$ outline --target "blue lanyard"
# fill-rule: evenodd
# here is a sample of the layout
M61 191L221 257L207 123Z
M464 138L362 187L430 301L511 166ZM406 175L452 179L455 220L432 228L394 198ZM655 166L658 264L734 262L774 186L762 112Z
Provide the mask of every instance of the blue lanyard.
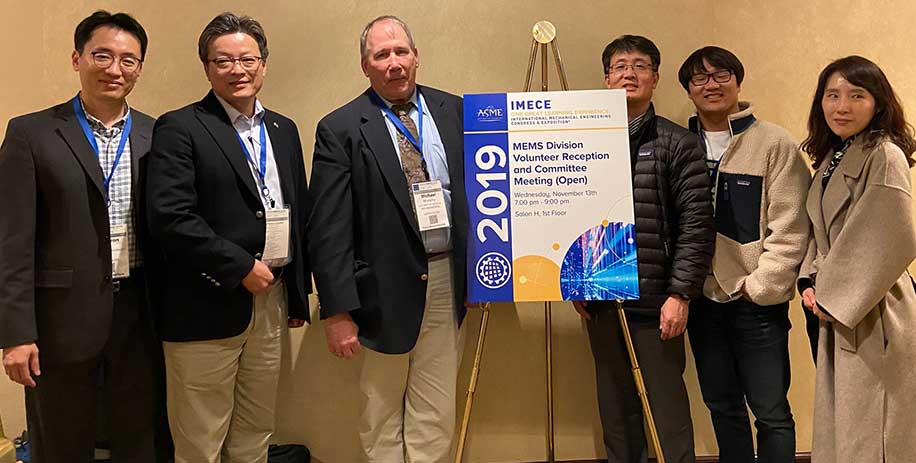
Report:
M132 123L131 115L128 113L124 127L121 134L121 138L116 153L110 172L103 179L107 197L110 204L110 184L113 177L119 164L127 143L131 131ZM89 124L84 111L78 94L73 100L74 111L81 127L87 139L97 156L100 157L100 151L94 134Z
M395 126L398 130L416 149L422 159L423 146L422 142L423 132L423 123L422 100L418 89L417 91L417 107L419 124L418 127L418 133L419 139L415 138L411 132L406 127L400 119L381 99L373 90L372 94L377 104L383 111L386 116Z
M260 124L259 136L260 138L260 158L257 163L255 163L246 145L236 130L236 134L242 148L249 162L253 165L261 181L261 185L260 185L262 193L267 199L272 201L270 197L270 192L266 182L267 160L267 153L266 130L263 118Z

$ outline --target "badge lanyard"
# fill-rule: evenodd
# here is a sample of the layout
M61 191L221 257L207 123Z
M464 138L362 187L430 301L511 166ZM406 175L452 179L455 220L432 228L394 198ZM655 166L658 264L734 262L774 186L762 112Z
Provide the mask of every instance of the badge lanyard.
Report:
M422 160L423 152L423 146L422 142L423 132L423 124L422 99L418 89L417 94L417 107L419 124L418 127L418 135L419 139L415 138L411 132L406 127L400 119L381 99L373 90L372 94L376 103L382 110L387 117L395 126L398 130L416 149Z
M237 137L250 164L255 167L256 172L261 182L260 186L261 192L269 204L272 209L275 203L270 194L269 188L266 182L267 160L267 153L266 132L265 123L262 118L259 131L260 143L260 158L256 164L251 155L246 144L245 144L240 135L236 132Z
M130 114L128 113L121 137L110 172L103 178L107 202L109 208L111 203L110 194L110 184L119 164L129 138L132 126L132 119ZM83 132L98 158L100 158L100 151L94 134L89 124L84 111L78 94L73 100L73 104L75 113Z

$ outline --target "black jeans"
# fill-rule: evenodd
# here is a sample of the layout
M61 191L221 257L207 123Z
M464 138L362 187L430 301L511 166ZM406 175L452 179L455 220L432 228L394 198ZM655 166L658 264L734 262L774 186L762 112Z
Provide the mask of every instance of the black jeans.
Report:
M772 306L759 306L743 299L723 304L701 298L691 305L688 325L689 339L694 354L699 381L704 401L710 412L720 452L720 463L746 463L754 461L754 450L747 409L748 405L755 416L760 463L795 462L795 426L787 396L791 378L788 345L788 333L791 326L788 316L788 302Z

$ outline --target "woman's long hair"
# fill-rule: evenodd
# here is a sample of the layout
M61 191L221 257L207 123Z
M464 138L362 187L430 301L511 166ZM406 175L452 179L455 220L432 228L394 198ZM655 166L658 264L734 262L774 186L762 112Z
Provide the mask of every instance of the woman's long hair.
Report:
M861 56L850 56L833 61L820 73L816 92L812 102L808 120L808 135L800 147L812 158L814 168L817 168L824 159L829 157L842 140L828 126L822 105L827 80L837 71L849 82L868 91L875 100L875 112L869 124L863 129L866 149L874 148L881 139L887 138L903 151L911 168L916 162L913 157L916 146L913 127L906 122L902 106L883 71L873 62Z

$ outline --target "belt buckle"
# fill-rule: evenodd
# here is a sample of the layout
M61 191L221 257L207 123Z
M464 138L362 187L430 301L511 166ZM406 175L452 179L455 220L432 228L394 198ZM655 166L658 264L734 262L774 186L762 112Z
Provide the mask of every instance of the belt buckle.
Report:
M120 291L121 287L121 281L119 280L113 280L112 283L112 291L115 293Z

